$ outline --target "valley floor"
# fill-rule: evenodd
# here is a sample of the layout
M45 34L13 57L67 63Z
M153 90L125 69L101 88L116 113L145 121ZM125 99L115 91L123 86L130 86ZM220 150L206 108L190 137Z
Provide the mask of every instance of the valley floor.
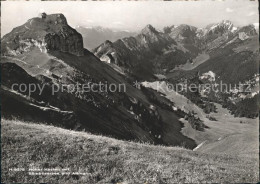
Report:
M254 183L258 181L258 175L259 162L257 154L251 154L250 150L242 150L249 152L245 155L208 153L188 150L183 148L158 146L122 141L106 137L93 135L83 132L78 132L41 124L37 124L26 122L2 120L2 132L1 136L2 148L2 182L9 183L19 182L20 183L38 183L42 182L55 183L96 183L115 183L119 182L128 183L220 183L228 182L235 183ZM34 176L28 174L28 166L36 168L69 168L69 172L80 172L81 175L74 174L66 175L46 175ZM26 171L10 171L15 168L24 168Z
M216 108L216 112L211 112L210 114L206 114L203 110L195 104L191 102L184 96L174 91L170 93L167 89L166 83L157 81L158 82L143 82L144 86L157 90L157 86L161 86L161 88L158 88L160 92L164 94L166 98L173 102L175 106L181 109L186 112L195 112L198 116L208 128L203 131L198 131L192 128L190 124L182 118L179 120L184 123L184 127L182 129L182 134L190 138L196 142L198 146L194 149L201 152L210 153L237 155L247 157L254 157L258 158L259 152L259 120L242 117L235 117L230 113L228 109L224 108L219 104L215 103ZM207 116L215 118L215 121L211 121Z
M227 154L238 155L247 157L251 157L254 154L256 158L259 154L259 124L258 119L253 119L241 117L234 117L234 115L231 115L227 109L223 108L219 104L215 104L217 108L217 112L208 114L210 116L216 118L216 121L211 121L207 118L205 113L201 109L201 118L206 126L210 127L203 131L196 131L192 128L188 122L182 119L182 122L184 123L184 127L181 132L185 135L187 135L194 140L199 144L204 143L197 150L208 153L212 153Z

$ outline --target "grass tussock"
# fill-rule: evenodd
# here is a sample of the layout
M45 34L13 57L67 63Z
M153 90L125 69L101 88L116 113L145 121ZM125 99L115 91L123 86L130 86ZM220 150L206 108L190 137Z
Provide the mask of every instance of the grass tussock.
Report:
M222 183L226 182L237 183L253 183L258 181L258 158L239 157L235 155L211 154L202 153L177 147L171 147L157 146L117 140L105 137L92 135L87 133L67 130L50 126L16 121L3 120L1 137L2 141L2 182L9 183L40 183L44 182L53 183L135 183ZM27 168L30 166L44 168L68 168L72 171L86 173L82 175L75 174L67 175L48 176L44 175L36 176L29 175L26 171L19 172L9 171L10 168Z

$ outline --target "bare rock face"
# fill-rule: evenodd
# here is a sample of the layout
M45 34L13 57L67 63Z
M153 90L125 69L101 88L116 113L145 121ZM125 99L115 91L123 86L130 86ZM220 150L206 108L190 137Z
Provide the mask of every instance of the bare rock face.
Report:
M2 55L15 55L20 54L29 50L32 46L39 47L43 51L49 52L50 51L60 51L69 53L75 55L80 56L84 56L83 40L81 35L74 29L69 26L65 17L63 14L54 14L48 15L42 13L40 17L33 18L29 20L23 25L15 28L9 33L4 36L1 41L2 45L1 51Z
M63 27L61 31L62 32L57 34L55 33L48 33L44 38L45 43L46 41L46 46L47 50L58 50L63 52L67 52L78 56L83 56L84 54L83 43L82 36L74 30L67 27Z
M169 35L176 41L181 42L179 43L195 44L196 36L196 34L197 28L195 27L183 24L182 24L178 26L172 26L170 27L170 31Z

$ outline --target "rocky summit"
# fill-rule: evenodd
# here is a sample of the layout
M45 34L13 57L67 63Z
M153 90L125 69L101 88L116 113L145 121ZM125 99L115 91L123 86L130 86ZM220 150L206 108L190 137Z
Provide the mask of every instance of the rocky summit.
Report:
M42 52L57 51L67 52L68 53L79 56L84 56L83 41L82 36L75 30L68 25L65 16L62 14L56 14L48 15L43 13L38 17L32 18L22 25L13 29L10 33L4 36L2 40L2 46L1 51L3 55L18 55L29 50L33 47L38 47Z

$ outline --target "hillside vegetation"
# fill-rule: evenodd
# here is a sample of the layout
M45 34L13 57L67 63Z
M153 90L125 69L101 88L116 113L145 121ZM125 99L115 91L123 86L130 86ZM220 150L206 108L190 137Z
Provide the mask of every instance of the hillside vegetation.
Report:
M127 142L101 136L92 135L88 133L72 131L47 125L16 121L2 120L2 132L1 136L2 142L2 182L9 183L21 182L24 183L38 183L42 182L55 183L58 181L60 183L222 183L226 182L237 183L242 183L247 182L254 183L258 181L258 159L256 156L248 157L224 154L214 154L202 153L198 151L193 151L178 147L169 147L149 145L140 143ZM23 168L28 169L29 166L44 168L69 168L71 172L80 172L85 174L79 175L74 174L68 175L59 175L53 176L47 175L33 176L24 171L17 172L8 170L11 168Z

